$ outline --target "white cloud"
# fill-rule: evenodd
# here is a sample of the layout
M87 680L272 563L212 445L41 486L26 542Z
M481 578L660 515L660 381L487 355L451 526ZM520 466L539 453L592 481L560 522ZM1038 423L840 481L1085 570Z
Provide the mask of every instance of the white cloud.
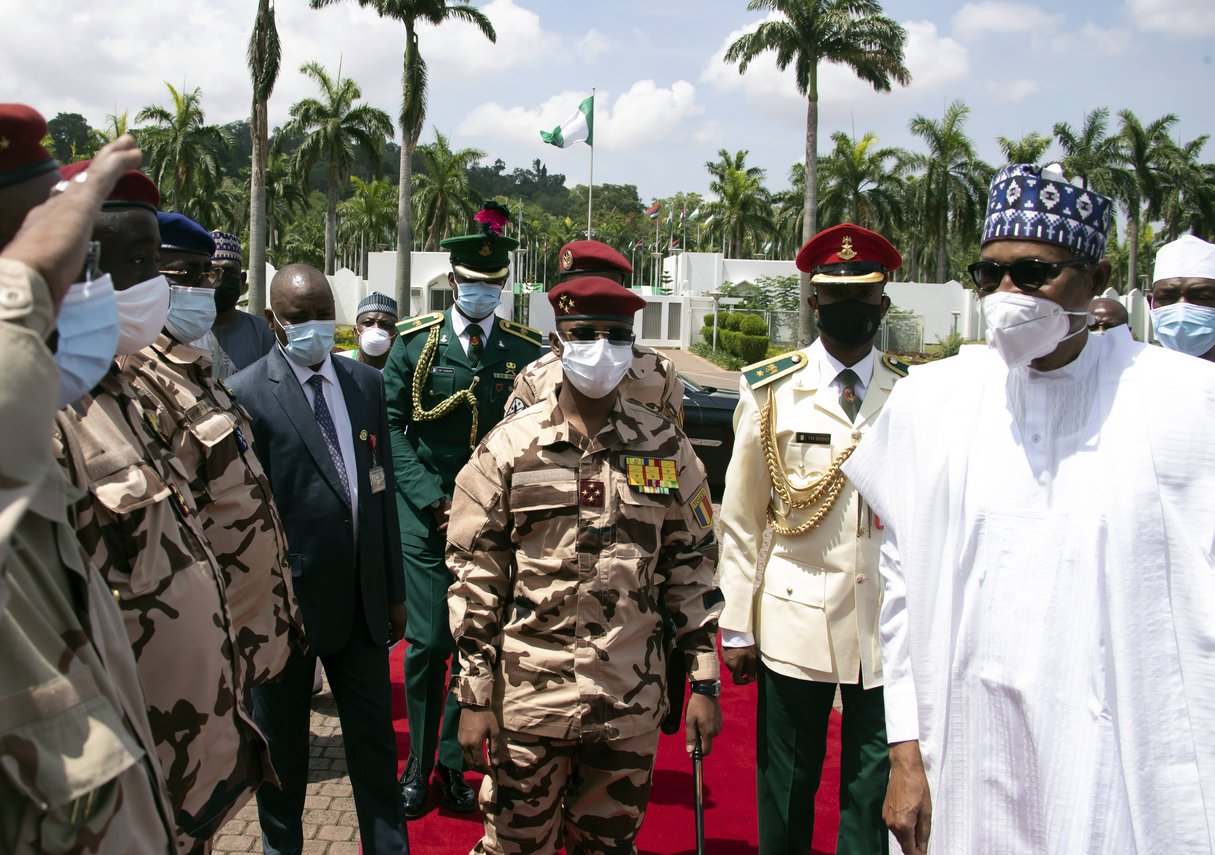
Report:
M1126 0L1124 7L1136 24L1141 28L1187 38L1201 38L1215 35L1215 13L1209 0Z
M439 27L427 25L419 28L419 41L424 56L433 71L467 77L478 77L518 66L532 66L551 61L559 54L566 53L561 48L562 39L556 34L542 28L539 15L517 5L511 0L492 0L481 9L490 20L496 33L496 42L491 43L474 24L456 19L445 22Z
M745 74L739 74L737 65L724 62L724 53L739 36L758 27L759 21L748 27L732 32L725 38L700 75L700 80L721 92L740 92L767 113L792 117L798 123L803 121L805 98L797 90L792 68L780 72L771 53L763 54L752 61ZM939 32L935 24L927 21L910 21L903 24L908 35L903 58L913 78L907 90L919 94L945 87L965 77L969 72L969 58L965 47L954 39ZM881 96L845 66L825 62L819 69L819 105L874 105ZM905 91L898 84L894 84L894 91Z
M610 153L641 149L664 141L689 136L688 127L704 110L697 102L695 86L686 81L677 81L669 87L660 87L651 80L641 80L613 101L609 92L597 92L594 137L596 148ZM521 145L533 146L539 143L539 130L550 130L565 120L590 93L585 91L564 91L554 95L536 107L505 107L495 102L480 105L470 112L458 128L459 134L472 137L488 137Z
M575 45L575 53L584 63L593 64L603 55L609 51L611 46L609 41L603 34L592 28Z
M1014 103L1022 101L1038 92L1040 87L1037 81L1025 78L1006 81L988 81L984 87L989 97L995 102Z
M1005 34L1012 33L1047 33L1058 28L1064 19L1061 15L1053 15L1032 5L994 0L984 0L984 2L967 3L952 18L953 33L965 41L972 41L993 33Z

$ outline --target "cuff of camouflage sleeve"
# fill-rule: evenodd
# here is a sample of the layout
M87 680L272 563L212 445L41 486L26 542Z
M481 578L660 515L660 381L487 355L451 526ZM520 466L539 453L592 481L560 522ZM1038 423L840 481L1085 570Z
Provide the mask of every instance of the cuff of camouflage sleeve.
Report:
M473 676L461 674L451 678L451 691L461 707L489 708L493 694L493 678L488 676Z
M688 670L688 677L689 681L713 680L720 679L720 670L716 650L710 650L692 654L692 663Z

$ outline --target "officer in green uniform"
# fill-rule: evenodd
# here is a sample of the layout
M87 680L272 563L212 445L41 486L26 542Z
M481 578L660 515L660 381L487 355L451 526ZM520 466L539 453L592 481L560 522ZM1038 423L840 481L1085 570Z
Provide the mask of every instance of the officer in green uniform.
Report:
M476 809L476 796L464 779L462 755L457 739L460 706L447 694L447 660L457 667L448 621L447 591L452 579L444 561L447 519L457 475L479 441L501 418L516 374L540 355L543 339L540 331L494 316L509 272L509 254L519 243L500 234L510 215L504 207L488 202L476 216L482 233L445 239L440 245L449 251L452 270L449 276L456 304L444 312L423 315L403 320L383 373L391 429L409 617L404 671L411 750L401 781L402 805L410 820L425 813L438 741L437 775L444 804L451 810L467 813Z

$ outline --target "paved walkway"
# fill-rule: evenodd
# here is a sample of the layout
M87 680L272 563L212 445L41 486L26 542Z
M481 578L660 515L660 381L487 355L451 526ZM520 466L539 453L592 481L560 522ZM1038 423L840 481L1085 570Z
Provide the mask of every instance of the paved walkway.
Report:
M359 855L357 818L348 774L336 706L326 681L324 692L313 697L310 725L311 730L309 773L303 820L304 842L303 855ZM255 800L251 800L213 839L212 854L262 853L262 841Z
M672 360L678 371L700 385L715 387L724 390L737 391L741 372L724 370L713 363L691 352L677 349L663 349L661 352Z

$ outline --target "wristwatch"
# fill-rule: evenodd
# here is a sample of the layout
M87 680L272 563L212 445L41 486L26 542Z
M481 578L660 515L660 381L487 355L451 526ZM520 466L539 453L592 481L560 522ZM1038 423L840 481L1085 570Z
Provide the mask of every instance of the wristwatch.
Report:
M699 694L715 698L719 698L721 693L721 680L712 680L690 681L690 686L692 694Z

